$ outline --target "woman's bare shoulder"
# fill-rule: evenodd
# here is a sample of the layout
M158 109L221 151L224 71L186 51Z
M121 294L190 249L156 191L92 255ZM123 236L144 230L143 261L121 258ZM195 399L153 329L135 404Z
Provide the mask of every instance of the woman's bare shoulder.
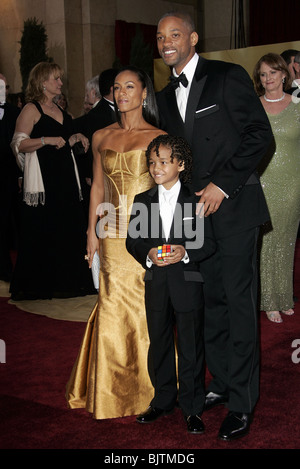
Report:
M150 142L158 136L167 133L162 130L154 127L149 127L139 132L138 131L133 142L133 148L140 148L146 150Z
M29 115L30 114L39 114L39 112L35 104L31 102L29 102L25 104L25 105L22 109L21 113Z
M152 139L156 138L157 136L166 134L168 133L158 128L154 127L147 129L147 135Z
M96 130L96 131L93 136L99 138L103 138L104 136L109 134L114 131L120 130L120 127L116 122L112 124L107 126L102 129Z
M153 131L157 137L159 135L167 134L168 133L163 130L158 128L154 128Z
M119 125L115 123L108 126L102 129L97 130L93 135L92 143L94 147L95 147L100 151L107 148L111 148L112 143L116 141L120 132L120 129Z
M17 121L17 126L16 130L20 131L19 127L31 127L37 123L41 116L41 115L37 108L33 103L30 102L26 104L25 105L19 115Z

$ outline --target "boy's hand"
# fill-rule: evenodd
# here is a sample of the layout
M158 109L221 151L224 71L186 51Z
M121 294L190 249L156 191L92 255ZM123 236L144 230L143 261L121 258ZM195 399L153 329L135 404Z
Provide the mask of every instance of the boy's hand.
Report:
M163 263L166 265L174 264L181 261L185 255L185 251L186 253L184 246L180 245L171 245L172 251L168 256L164 257Z
M149 250L148 257L151 259L152 263L160 267L164 267L165 264L164 264L163 260L157 257L158 252L158 248L156 247Z
M153 248L149 251L148 256L154 264L160 267L163 267L167 265L174 264L181 261L182 259L185 255L185 248L181 245L171 245L172 251L169 255L164 257L165 258L158 258L157 256L158 252L158 248L157 247Z

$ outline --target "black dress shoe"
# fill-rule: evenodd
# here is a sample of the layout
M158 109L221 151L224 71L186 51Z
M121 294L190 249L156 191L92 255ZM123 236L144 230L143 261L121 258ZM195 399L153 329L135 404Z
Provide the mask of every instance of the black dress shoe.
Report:
M159 417L170 414L172 410L169 411L162 409L157 408L150 405L146 411L136 417L136 421L140 423L151 423L158 419Z
M223 395L224 394L219 394L211 392L209 392L206 396L205 400L204 409L205 410L209 410L218 405L225 404L229 401L228 400L227 396Z
M198 415L191 415L187 417L186 416L187 427L187 431L192 434L203 434L205 429L204 430L204 425L200 416Z
M230 411L227 415L222 424L219 431L218 438L226 441L230 441L234 439L239 438L246 435L249 431L252 418L251 414L246 413L242 413Z

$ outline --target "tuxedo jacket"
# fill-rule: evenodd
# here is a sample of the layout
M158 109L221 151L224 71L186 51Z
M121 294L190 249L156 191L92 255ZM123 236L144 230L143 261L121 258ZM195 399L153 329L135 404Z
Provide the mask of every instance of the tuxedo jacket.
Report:
M106 127L110 125L116 121L115 111L113 110L106 99L102 98L95 107L91 109L88 113L73 120L73 129L74 133L78 132L83 134L89 139L90 145L89 149L87 153L81 157L77 158L77 161L82 170L85 174L85 177L92 177L92 169L93 161L92 146L91 148L93 134L98 130Z
M200 262L209 257L215 252L216 248L210 218L204 218L199 222L195 213L197 198L194 193L192 186L182 184L178 198L168 241L164 237L162 222L159 211L158 185L149 190L135 196L133 207L138 207L137 213L132 212L130 219L126 243L126 247L129 253L146 269L145 276L146 295L151 304L145 305L156 309L160 307L167 289L175 309L184 310L190 310L199 306L199 282L203 283ZM147 256L151 248L159 246L165 244L183 245L189 257L189 263L180 262L163 267L159 267L153 264L150 268L146 264ZM199 225L198 241L195 236L191 238L191 232L196 233L196 222L204 224ZM152 235L155 221L158 220L158 237ZM136 227L135 220L138 220L139 236L134 235L132 228ZM201 239L201 229L203 229L204 237ZM141 205L145 210L140 211ZM153 294L149 295L149 288ZM199 241L202 246L200 249Z
M1 173L3 180L7 179L8 173L12 176L16 178L23 175L19 169L17 165L16 160L12 151L10 145L15 129L16 121L20 111L19 108L9 103L4 103L4 113L3 117L0 121L0 163Z
M260 225L270 218L256 168L271 144L273 137L269 121L261 103L254 90L253 84L245 70L238 65L219 61L209 60L200 57L191 86L187 106L185 124L178 110L174 88L170 84L157 94L157 102L160 114L161 128L172 134L185 138L192 148L193 158L193 186L196 191L203 189L210 181L222 189L229 197L224 199L218 211L211 216L216 237L221 238Z

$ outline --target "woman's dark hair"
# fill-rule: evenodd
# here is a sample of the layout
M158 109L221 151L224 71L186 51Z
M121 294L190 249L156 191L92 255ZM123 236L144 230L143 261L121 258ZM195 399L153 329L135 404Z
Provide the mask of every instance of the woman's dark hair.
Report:
M253 74L253 79L255 90L258 96L262 96L265 92L264 88L261 83L260 77L260 73L261 65L264 63L273 69L279 71L283 72L286 78L283 84L283 90L289 89L291 86L292 79L287 65L284 59L280 55L273 53L269 53L263 56L262 56L255 66Z
M183 183L187 183L191 181L192 173L192 154L191 149L187 142L183 138L178 136L174 136L167 134L163 134L158 136L150 142L146 151L147 165L149 169L150 155L152 150L156 151L155 152L159 158L159 147L163 146L170 149L171 153L170 158L173 163L175 157L179 163L184 164L184 170L178 174Z
M147 96L145 102L145 107L143 106L142 110L142 114L145 121L154 126L158 127L159 123L159 119L158 108L156 102L155 94L152 82L148 74L141 69L130 65L120 70L118 74L119 74L125 71L130 71L136 74L138 78L142 85L143 89L147 88ZM116 120L121 127L121 115L114 97L114 103L116 115Z

